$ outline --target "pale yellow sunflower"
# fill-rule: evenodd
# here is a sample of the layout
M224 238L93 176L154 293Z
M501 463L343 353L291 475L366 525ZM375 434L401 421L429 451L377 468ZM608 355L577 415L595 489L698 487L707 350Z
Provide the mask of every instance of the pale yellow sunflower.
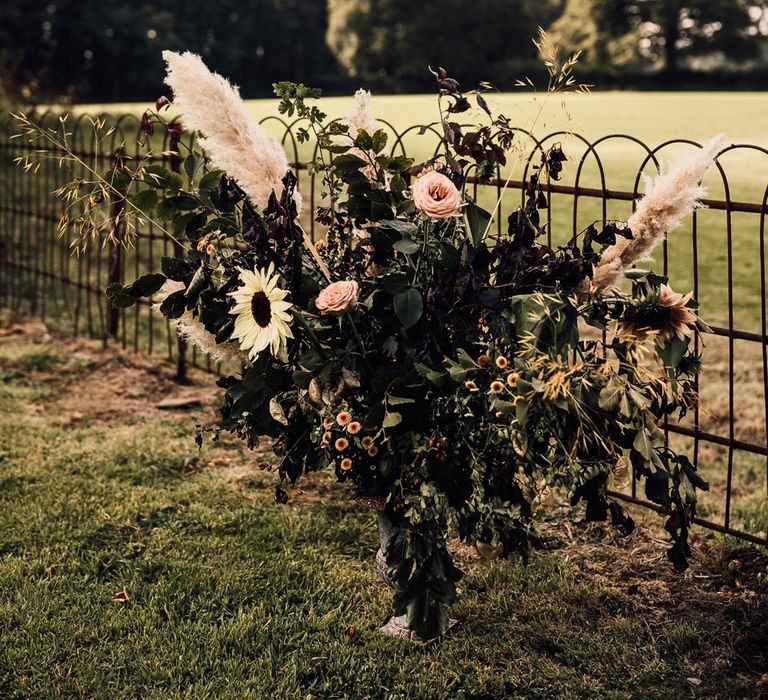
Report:
M241 349L249 351L249 359L254 359L262 352L268 348L273 356L278 357L286 354L287 339L294 337L289 326L291 303L285 300L288 292L278 287L278 277L274 271L274 265L270 264L266 270L241 270L240 279L243 284L229 295L235 300L235 306L229 313L236 316L232 338L239 341Z
M651 297L647 302L637 306L630 317L619 322L618 327L619 333L636 337L642 339L648 332L656 332L661 339L668 340L677 337L682 340L693 335L693 328L697 320L697 314L687 305L692 297L691 291L686 295L676 292L666 284L661 284L656 298Z

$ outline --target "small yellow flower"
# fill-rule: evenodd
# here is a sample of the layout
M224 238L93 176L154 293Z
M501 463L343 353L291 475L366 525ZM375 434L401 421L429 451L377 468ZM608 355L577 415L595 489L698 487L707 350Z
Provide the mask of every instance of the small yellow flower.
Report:
M477 363L481 368L485 368L489 367L491 362L491 358L486 354L481 354L477 359Z
M512 372L506 377L507 384L514 389L517 385L519 378L519 374L516 372Z
M329 429L333 424L333 419L329 417L325 417L323 420L323 427L327 429Z
M378 453L378 449L375 445L371 445L367 450L367 454L371 457L375 457Z
M215 251L216 250L214 245L212 244L208 244L206 248L206 251L208 255L212 255Z
M520 395L519 395L515 397L513 401L516 406L524 401L524 397Z
M373 445L373 438L369 436L367 436L362 438L362 447L367 450L368 449Z
M464 383L465 387L471 391L476 391L477 387L476 383L472 380L466 380Z
M327 443L332 439L332 434L330 431L326 431L323 435L322 440Z
M348 432L353 435L359 433L363 426L357 421L353 421L348 424L347 429Z
M198 252L202 252L205 247L205 237L198 242L197 247Z
M506 357L502 355L500 355L496 360L496 366L499 368L503 369L507 367L508 365L508 361Z
M345 458L341 461L340 466L340 468L345 471L347 471L351 469L353 465L353 461L349 458Z
M498 380L494 380L490 385L490 392L494 394L500 394L504 390L504 386L502 382Z
M349 442L346 438L338 438L335 442L335 446L336 450L341 451L339 452L343 451L349 446Z
M336 420L339 425L344 426L350 423L352 417L350 413L346 411L342 411L337 415Z

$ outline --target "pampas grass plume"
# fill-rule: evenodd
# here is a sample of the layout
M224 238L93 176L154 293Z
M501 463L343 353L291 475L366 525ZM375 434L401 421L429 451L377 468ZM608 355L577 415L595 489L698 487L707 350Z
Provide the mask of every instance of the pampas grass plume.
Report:
M283 190L282 180L289 168L287 157L281 145L264 131L250 114L237 89L221 76L209 70L199 56L190 52L178 53L164 50L163 57L167 64L166 83L173 89L174 101L182 110L185 126L202 133L200 144L205 150L213 165L235 179L257 205L265 209L273 189L279 198ZM300 209L300 195L295 193L296 207Z
M380 124L376 119L373 113L372 104L372 96L370 92L363 89L358 89L355 94L353 107L343 120L348 127L350 136L354 139L361 129L372 135L380 128Z
M638 203L635 211L627 222L634 239L621 239L614 245L605 250L594 272L592 287L595 293L603 292L619 283L625 271L634 263L648 258L653 250L663 239L666 234L680 225L681 220L701 205L700 199L707 194L700 182L726 143L726 135L721 133L715 136L701 148L680 158L654 179L646 178L646 194Z
M233 342L217 343L213 334L206 330L203 324L193 316L191 310L186 310L179 318L170 320L177 330L179 336L191 343L214 362L231 361L242 363L247 361L248 355L239 348L238 344ZM161 302L170 294L184 288L184 283L167 280L161 289L155 297L155 308L159 309Z

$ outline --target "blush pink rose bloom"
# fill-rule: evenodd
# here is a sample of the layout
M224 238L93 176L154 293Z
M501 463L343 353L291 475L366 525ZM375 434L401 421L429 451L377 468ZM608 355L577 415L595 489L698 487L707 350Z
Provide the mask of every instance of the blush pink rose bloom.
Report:
M418 177L413 185L413 198L415 205L421 212L434 219L446 219L456 214L461 205L461 194L448 177L436 171L432 170Z
M339 281L331 284L320 292L315 303L318 310L323 314L344 313L355 305L358 299L359 287L357 281Z

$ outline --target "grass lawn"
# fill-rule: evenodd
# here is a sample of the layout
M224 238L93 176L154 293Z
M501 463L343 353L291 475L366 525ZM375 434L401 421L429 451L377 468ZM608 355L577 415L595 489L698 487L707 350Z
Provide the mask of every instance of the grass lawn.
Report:
M590 698L755 697L768 691L766 556L754 548L740 548L697 530L693 570L677 577L664 559L665 537L651 518L625 541L605 530L553 512L545 529L547 550L536 554L527 568L516 562L483 563L461 546L456 555L467 572L453 614L461 624L443 644L424 650L378 634L376 628L387 618L390 593L375 576L371 559L378 542L372 515L346 499L346 492L321 475L292 490L287 507L273 503L274 475L255 466L264 455L245 454L234 442L197 452L192 439L193 423L210 419L215 405L214 386L202 375L185 393L201 399L202 407L183 414L158 411L155 402L178 391L166 366L87 343L48 337L43 327L28 325L3 329L0 338L0 692L2 698L491 698L514 697Z

